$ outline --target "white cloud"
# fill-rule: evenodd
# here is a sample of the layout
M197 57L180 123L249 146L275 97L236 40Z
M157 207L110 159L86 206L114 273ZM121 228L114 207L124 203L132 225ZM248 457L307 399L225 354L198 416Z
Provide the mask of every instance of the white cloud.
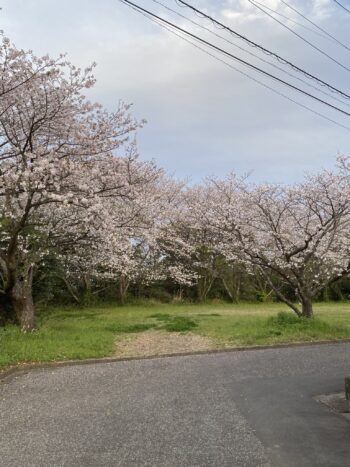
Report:
M73 62L85 66L95 60L98 64L96 74L98 82L92 96L112 108L120 98L133 102L136 116L147 118L149 124L140 132L139 139L143 157L155 157L160 164L182 176L191 175L195 178L214 173L221 174L233 169L245 172L255 168L254 177L258 179L289 180L301 177L304 171L331 164L337 151L350 153L349 133L300 108L252 82L155 25L115 0L106 0L100 3L90 0L62 0L58 3L41 0L2 0L1 26L19 47L32 49L39 54L48 52L53 56L66 51ZM349 75L324 58L280 26L267 18L245 0L229 0L213 2L206 0L188 0L199 8L203 8L243 34L341 87L348 89ZM348 34L348 18L328 0L287 0L292 4L346 42ZM348 52L310 33L309 38L344 62L348 61ZM282 90L290 96L344 123L349 120L288 91ZM271 71L275 70L200 30L201 35ZM266 5L296 19L296 15L278 0L258 0ZM179 8L174 0L161 0L166 4L197 21L201 20L186 9ZM136 0L147 8L157 11L164 11L149 0ZM224 36L241 46L247 46L228 35ZM178 18L178 24L185 25L185 20ZM166 11L166 18L176 19ZM203 21L206 27L212 27L211 23ZM226 34L218 29L212 29L219 34ZM272 86L278 86L272 82L266 81Z

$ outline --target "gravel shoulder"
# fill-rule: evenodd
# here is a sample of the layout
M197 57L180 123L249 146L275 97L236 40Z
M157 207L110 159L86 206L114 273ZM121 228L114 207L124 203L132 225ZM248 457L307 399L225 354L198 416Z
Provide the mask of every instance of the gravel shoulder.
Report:
M154 356L172 354L203 351L216 349L218 346L213 339L188 332L187 333L175 332L170 333L165 331L148 330L150 331L133 334L128 334L121 338L119 337L116 343L116 348L115 357L137 357Z

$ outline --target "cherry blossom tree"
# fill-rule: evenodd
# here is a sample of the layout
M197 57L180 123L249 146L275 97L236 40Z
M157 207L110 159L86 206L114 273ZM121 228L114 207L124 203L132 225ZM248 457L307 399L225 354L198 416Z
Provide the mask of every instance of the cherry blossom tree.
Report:
M71 278L78 275L87 279L105 277L119 283L122 302L132 281L152 282L168 277L181 287L197 283L200 297L204 300L216 278L220 278L233 301L239 296L240 282L236 273L242 269L263 279L268 295L271 290L299 316L311 318L313 314L312 303L324 288L350 273L350 158L338 157L337 170L308 176L303 183L291 186L267 185L252 185L232 174L223 180L212 179L201 185L185 189L185 183L173 180L151 162L142 162L138 156L134 133L142 124L132 118L129 105L120 102L115 112L108 112L100 105L89 101L83 94L96 83L90 67L84 70L75 67L63 56L53 59L17 49L6 37L0 36L0 285L1 303L10 303L10 316L27 332L35 327L32 287L35 270L40 263L52 257L61 265L64 281L74 297ZM299 304L287 297L281 285L293 290ZM0 320L5 311L0 307Z
M308 177L304 183L289 187L271 185L249 186L247 182L232 175L225 180L212 180L199 190L201 196L197 196L197 207L196 211L197 224L212 229L213 244L228 261L240 261L253 271L256 267L266 279L277 296L295 311L297 315L309 318L313 316L312 301L324 288L350 272L349 254L349 241L350 210L349 185L344 175L324 172L318 175ZM284 294L280 286L282 282L295 291L296 298L301 302L301 308ZM273 279L277 277L278 283Z
M179 182L171 179L162 171L158 171L156 176L149 180L147 184L142 184L142 190L129 208L133 212L136 207L137 212L132 215L133 223L129 223L127 232L110 230L106 235L105 241L101 242L102 247L100 251L104 257L100 257L101 269L108 275L118 280L120 301L124 304L127 291L131 283L137 282L146 284L165 279L168 275L175 277L173 268L169 266L165 258L164 244L169 231L169 226L174 219L174 215L178 212L179 203L182 197L184 182ZM123 239L117 237L122 232Z
M113 228L120 217L113 214L116 204L129 203L135 198L135 187L142 184L147 177L153 177L156 170L153 164L141 164L132 155L135 146L131 144L130 154L123 158L120 153L130 135L138 126L129 113L129 106L120 104L115 112L109 113L99 105L89 102L82 93L95 83L90 69L81 70L62 59L52 60L48 57L37 58L28 52L19 51L4 37L0 49L2 76L0 100L0 208L1 216L0 239L0 265L2 285L2 294L10 299L16 320L24 330L34 329L34 309L31 289L35 265L47 254L49 249L75 244L88 244L95 236L99 229Z
M178 293L178 298L182 299L183 288L195 285L198 281L199 277L195 265L195 256L197 244L194 240L195 227L192 228L191 224L190 213L191 209L189 203L188 190L181 188L171 205L166 221L158 231L157 238L157 243L162 259L161 266L165 277L176 284L179 288Z
M92 281L118 284L119 292L119 300L124 303L129 286L135 282L147 284L166 278L169 274L159 238L163 238L168 224L172 216L183 187L183 183L172 180L165 173L149 163L138 163L138 168L133 168L133 179L137 173L136 179L132 181L132 193L126 198L118 198L114 196L104 199L104 218L108 217L108 222L96 230L94 239L88 238L89 243L85 248L73 242L73 249L66 249L65 254L61 256L60 277L75 301L80 302L79 293L74 284L88 284ZM93 293L99 293L97 288ZM105 215L108 207L108 216Z

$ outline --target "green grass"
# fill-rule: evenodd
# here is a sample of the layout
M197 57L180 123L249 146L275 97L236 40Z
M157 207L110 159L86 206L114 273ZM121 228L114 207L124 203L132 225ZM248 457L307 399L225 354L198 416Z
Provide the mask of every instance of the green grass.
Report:
M198 323L192 319L188 317L184 316L174 316L176 317L169 318L166 323L162 328L169 332L182 332L189 331L198 326Z
M55 361L73 359L95 358L113 355L115 351L115 342L127 333L143 332L149 329L160 329L171 332L191 332L214 339L218 347L257 345L269 345L283 343L316 341L321 340L350 338L350 303L324 303L315 305L315 319L311 321L296 318L283 304L251 304L247 303L236 305L215 303L206 305L177 304L171 305L153 304L144 304L121 307L112 306L87 308L83 310L76 308L54 309L46 310L39 316L40 326L38 331L24 335L14 326L0 328L0 368L21 362Z
M171 318L170 314L168 313L156 313L148 316L150 317L148 318L153 318L158 320L161 321L166 321Z
M105 330L110 331L114 333L134 333L143 332L154 327L152 324L148 323L139 323L126 325L120 324L114 323L116 324L110 324L106 326Z

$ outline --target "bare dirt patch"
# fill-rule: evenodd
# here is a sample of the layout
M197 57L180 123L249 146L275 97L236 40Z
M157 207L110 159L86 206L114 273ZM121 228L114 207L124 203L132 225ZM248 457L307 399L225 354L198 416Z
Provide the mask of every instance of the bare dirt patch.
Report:
M200 336L189 332L187 333L173 332L171 333L163 331L151 330L134 335L127 335L116 342L116 356L125 357L138 356L148 356L170 354L208 350L218 348L213 340L207 337Z

